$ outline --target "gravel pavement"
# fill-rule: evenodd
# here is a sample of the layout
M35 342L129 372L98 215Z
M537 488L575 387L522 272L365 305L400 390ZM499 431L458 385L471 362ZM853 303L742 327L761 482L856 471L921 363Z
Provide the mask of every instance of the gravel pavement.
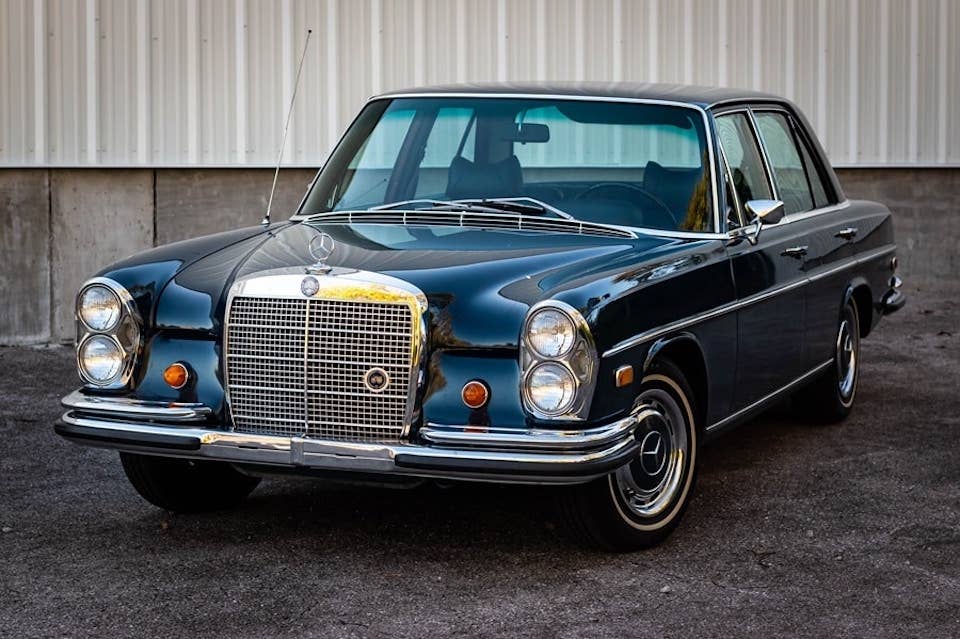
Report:
M551 489L472 485L405 491L289 479L267 481L234 512L179 517L149 506L127 484L115 452L73 446L52 433L60 397L78 385L69 348L0 348L0 548L0 636L316 637L602 637L621 636L960 637L960 392L960 290L939 291L911 290L909 305L864 341L861 385L854 415L841 426L815 427L793 417L787 403L704 448L697 492L680 528L663 546L636 554L612 555L582 550L559 539L551 521Z

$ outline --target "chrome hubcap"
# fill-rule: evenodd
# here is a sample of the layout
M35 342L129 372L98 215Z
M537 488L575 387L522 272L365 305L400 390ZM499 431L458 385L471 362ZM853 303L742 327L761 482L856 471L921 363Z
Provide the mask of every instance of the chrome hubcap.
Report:
M639 403L651 409L652 414L646 418L638 431L639 451L635 460L615 472L615 484L625 504L636 515L643 517L653 517L664 511L671 503L680 489L689 452L689 443L682 411L670 394L660 389L651 389L641 394Z
M845 400L849 399L854 391L857 367L857 347L851 323L847 318L841 322L836 345L836 357L838 369L838 386L841 397Z

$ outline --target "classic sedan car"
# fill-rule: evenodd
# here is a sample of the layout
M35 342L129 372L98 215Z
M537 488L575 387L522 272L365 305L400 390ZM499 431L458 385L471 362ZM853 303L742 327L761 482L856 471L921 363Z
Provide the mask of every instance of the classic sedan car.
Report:
M163 246L107 267L82 287L77 298L77 364L84 387L66 397L56 432L77 443L117 449L130 482L147 501L174 512L230 507L249 494L263 477L279 473L413 485L435 479L565 485L557 489L563 521L583 540L617 551L657 544L675 528L692 496L701 444L791 394L812 419L839 422L852 410L859 382L860 340L906 299L901 292L890 212L878 203L848 200L806 120L793 104L775 96L731 90L661 85L572 85L471 85L398 91L371 99L354 121L290 219Z

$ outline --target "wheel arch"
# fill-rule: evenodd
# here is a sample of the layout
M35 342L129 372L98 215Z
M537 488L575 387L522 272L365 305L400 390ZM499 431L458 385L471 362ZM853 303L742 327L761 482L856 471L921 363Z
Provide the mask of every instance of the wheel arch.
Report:
M861 337L866 337L870 332L873 326L873 315L874 309L872 291L868 282L862 277L855 277L847 286L844 292L843 303L841 307L851 300L855 303L859 320L859 329Z
M694 410L699 434L704 433L709 399L709 389L706 362L702 347L698 339L692 333L682 333L659 339L648 349L643 365L644 377L657 360L666 359L675 364L683 373L694 394Z

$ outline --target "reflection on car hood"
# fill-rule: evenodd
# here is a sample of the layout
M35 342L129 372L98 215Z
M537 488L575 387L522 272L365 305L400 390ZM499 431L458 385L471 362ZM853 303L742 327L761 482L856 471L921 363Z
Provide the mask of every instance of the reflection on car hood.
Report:
M674 241L650 236L637 239L593 237L554 233L363 224L343 225L288 224L272 228L269 234L252 236L196 261L179 271L164 289L155 313L157 327L219 332L228 290L233 281L280 268L307 266L314 263L308 243L323 231L335 240L327 265L382 273L405 280L422 290L429 300L431 323L438 329L430 333L446 343L433 345L448 348L515 348L522 320L531 304L550 297L562 298L566 290L578 285L593 272L608 272L626 259L634 263L639 253Z

